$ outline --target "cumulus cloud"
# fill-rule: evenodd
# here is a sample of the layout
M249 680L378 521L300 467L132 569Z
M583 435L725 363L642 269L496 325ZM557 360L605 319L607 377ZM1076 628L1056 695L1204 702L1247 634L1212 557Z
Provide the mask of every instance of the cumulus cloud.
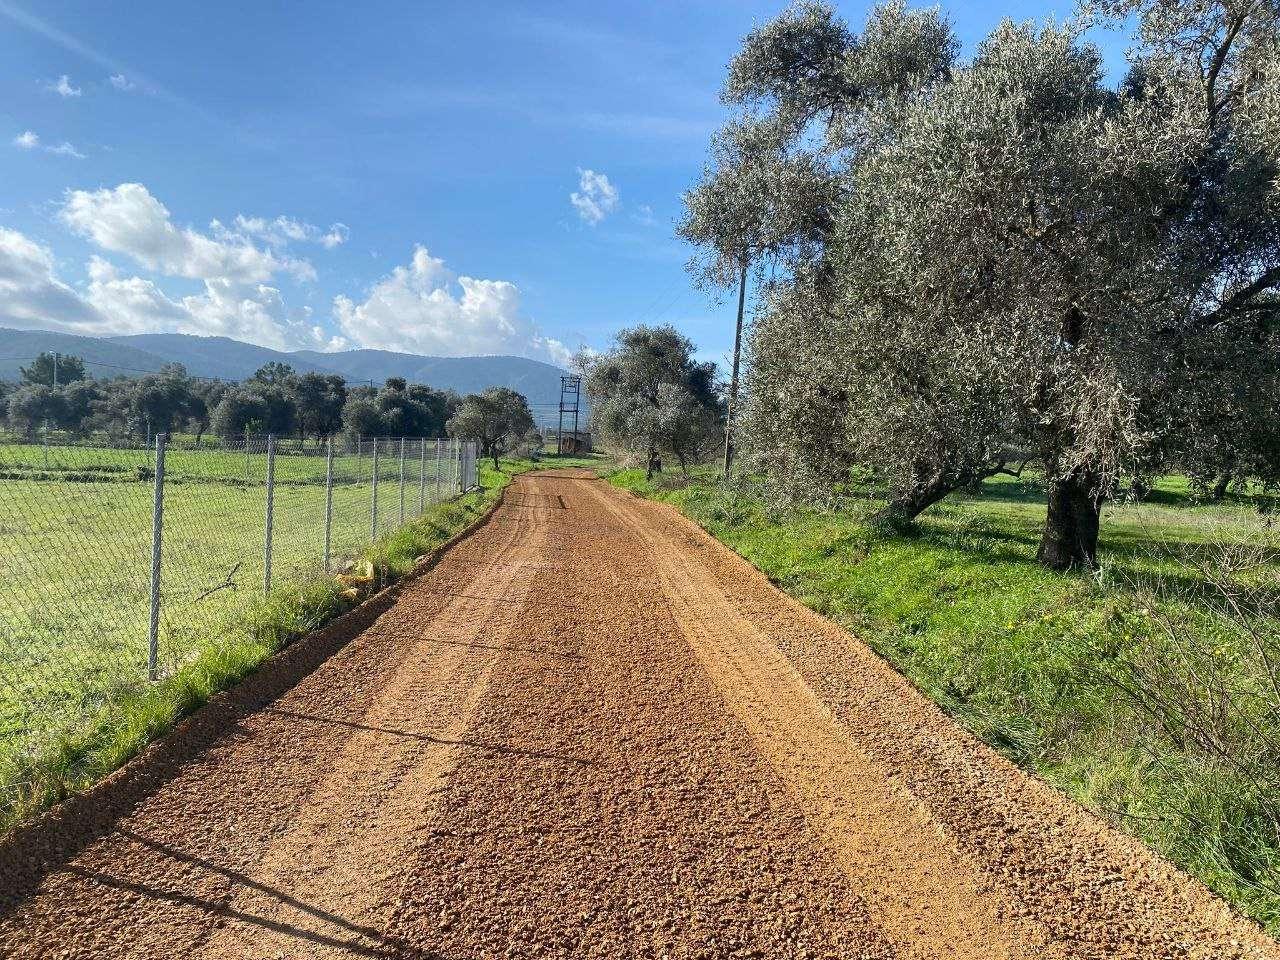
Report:
M167 208L140 184L123 184L111 189L68 192L58 213L62 221L96 248L85 268L86 279L75 286L58 277L54 256L47 247L13 230L0 228L0 325L56 329L96 335L166 332L225 336L281 349L339 349L351 345L443 355L516 354L567 364L571 352L559 341L544 336L522 310L519 289L509 281L457 276L422 246L415 247L411 260L373 284L361 299L338 295L333 302L332 317L318 322L309 307L290 305L279 281L282 276L314 277L310 264L290 258L287 245L303 241L333 247L347 240L347 227L336 222L325 231L293 218L236 217L228 227L215 220L206 232L175 224ZM180 294L166 287L169 278L199 282L199 287Z
M517 354L564 364L571 352L559 341L542 336L535 325L521 314L519 289L509 281L480 279L452 274L440 258L432 257L426 248L417 245L409 265L399 266L373 286L362 304L342 295L334 299L334 318L345 337L359 346L443 356Z
M315 279L314 269L307 261L294 259L254 244L242 234L226 231L215 220L213 236L173 224L168 209L140 183L125 183L116 187L90 191L68 191L60 212L61 219L74 231L106 251L125 254L148 269L168 275L200 280L225 279L241 283L262 282L283 271L303 280Z
M0 325L24 328L51 326L64 331L94 329L103 319L92 306L84 301L77 292L56 277L53 252L15 230L0 227Z
M68 75L64 74L59 77L57 81L47 85L48 89L56 93L63 98L81 97L82 90L80 88L73 86Z
M31 130L27 130L13 139L13 145L23 149L33 149L39 146L40 141L38 135Z
M88 286L81 292L57 277L52 251L17 231L0 227L0 325L22 328L51 329L93 335L121 335L148 332L165 332L228 336L282 349L305 347L331 349L336 343L311 322L310 308L287 309L279 290L268 285L214 279L205 282L205 292L172 299L151 279L122 275L112 263L96 255L88 262Z
M137 87L136 83L130 80L122 73L110 75L109 80L110 83L117 91L128 92L133 90Z
M591 226L596 226L619 207L620 200L619 192L604 173L599 173L592 170L579 168L579 189L570 194L570 200L582 220Z

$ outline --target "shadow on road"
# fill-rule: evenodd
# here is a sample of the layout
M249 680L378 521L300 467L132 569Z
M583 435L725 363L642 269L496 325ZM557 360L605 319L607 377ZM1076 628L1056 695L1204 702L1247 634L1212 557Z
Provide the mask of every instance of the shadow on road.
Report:
M440 738L418 732L369 725L267 706L262 712L310 722L323 723L418 740L446 746L454 746L475 749L492 753L513 755L564 762L585 766L594 766L593 761L567 754L533 750L472 740L453 740Z
M203 910L213 915L238 921L324 946L337 948L354 955L373 958L412 958L416 960L443 960L440 955L413 946L381 930L353 923L337 915L310 905L285 892L262 884L245 875L122 828L118 833L130 841L160 853L175 861L194 866L229 879L237 886L249 888L273 897L289 907L309 915L326 924L343 929L353 935L349 940L234 909L224 901L212 900L119 878L72 864L66 870L96 883L141 896Z

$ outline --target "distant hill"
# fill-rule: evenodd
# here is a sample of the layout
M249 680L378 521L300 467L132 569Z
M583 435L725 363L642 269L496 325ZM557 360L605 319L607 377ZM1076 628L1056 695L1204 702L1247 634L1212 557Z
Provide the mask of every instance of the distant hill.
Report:
M191 375L237 380L245 379L271 360L287 363L300 373L313 372L342 372L333 367L323 364L299 362L293 354L242 342L225 337L207 337L179 334L143 334L130 336L108 338L110 342L136 348L165 358L166 362L181 362Z
M0 327L0 380L17 380L20 375L20 368L41 352L58 352L75 355L99 365L90 368L96 376L104 377L135 371L156 371L166 362L165 358L141 348L112 340L45 331L17 330Z
M332 353L312 351L282 352L222 337L203 337L179 334L145 334L104 339L50 332L0 328L0 380L17 380L20 368L42 351L74 354L90 362L87 370L95 376L155 372L165 363L182 363L191 375L241 381L271 360L289 364L299 372L339 373L353 383L373 381L376 385L393 376L465 394L496 386L508 386L526 395L540 422L554 421L554 409L558 403L562 369L551 364L516 356L433 357L378 350L356 350Z

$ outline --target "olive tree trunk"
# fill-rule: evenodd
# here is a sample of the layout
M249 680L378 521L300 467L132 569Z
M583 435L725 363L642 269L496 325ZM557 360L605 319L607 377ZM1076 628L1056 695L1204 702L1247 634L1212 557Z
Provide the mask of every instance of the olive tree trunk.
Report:
M1100 518L1103 500L1100 490L1100 478L1088 472L1073 472L1065 477L1049 482L1046 519L1037 555L1037 561L1053 570L1063 571L1073 568L1096 568Z
M1223 500L1227 493L1233 477L1230 472L1224 472L1217 477L1210 493L1211 501L1218 502Z
M888 503L872 518L873 522L893 529L902 530L910 527L918 515L953 492L977 484L1001 471L1003 465L995 465L985 468L958 469L950 468L917 468L914 480L910 485L893 491Z

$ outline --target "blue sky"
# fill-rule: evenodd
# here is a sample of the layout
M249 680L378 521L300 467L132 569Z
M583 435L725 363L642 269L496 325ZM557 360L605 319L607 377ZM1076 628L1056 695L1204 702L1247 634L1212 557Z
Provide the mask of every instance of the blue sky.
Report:
M639 321L673 322L693 338L705 358L722 360L732 342L732 304L695 289L682 268L690 253L673 234L682 194L699 176L709 135L726 116L716 97L725 66L747 31L781 11L782 3L358 3L16 2L0 0L0 324L99 334L170 331L227 335L285 349L369 346L436 354L515 353L558 361L578 346L605 347L614 330ZM1018 20L1070 15L1071 2L946 5L967 49L1006 15ZM849 22L860 26L868 5L840 4ZM1118 71L1123 43L1111 38L1106 55Z

